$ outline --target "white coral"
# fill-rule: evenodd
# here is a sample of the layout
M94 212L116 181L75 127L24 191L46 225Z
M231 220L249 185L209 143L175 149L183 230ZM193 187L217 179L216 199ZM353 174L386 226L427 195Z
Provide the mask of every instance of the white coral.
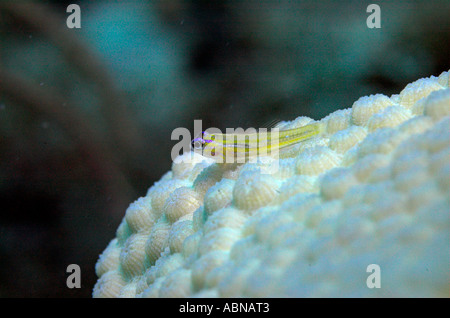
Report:
M450 105L449 72L444 72L440 76L421 79L408 85L397 95L389 97L379 94L360 98L351 108L337 111L320 121L324 128L324 135L300 144L283 153L280 160L236 165L215 164L210 160L194 154L192 162L183 161L188 154L179 158L168 173L148 191L147 195L131 204L114 238L97 261L96 270L99 279L93 291L95 297L257 297L346 296L448 296L450 224L449 212L450 206ZM370 289L366 286L367 266L374 263L381 267L382 289ZM279 125L280 129L299 127L313 121L305 116Z

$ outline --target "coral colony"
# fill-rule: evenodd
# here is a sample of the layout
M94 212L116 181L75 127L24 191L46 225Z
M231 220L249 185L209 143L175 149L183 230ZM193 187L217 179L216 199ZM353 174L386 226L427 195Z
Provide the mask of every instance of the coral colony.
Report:
M140 198L129 206L114 238L99 258L95 269L99 279L93 290L93 297L293 297L352 296L367 297L390 296L448 296L449 267L450 205L450 101L449 72L444 72L440 76L420 79L408 85L398 94L390 97L379 94L360 98L350 108L337 111L317 122L324 130L320 135L299 143L280 154L273 170L274 161L259 161L240 164L220 164L195 152L182 154L194 158L189 161L175 160L171 169ZM310 118L301 117L278 125L279 131L304 126L313 122ZM369 286L369 268L381 268L381 286Z

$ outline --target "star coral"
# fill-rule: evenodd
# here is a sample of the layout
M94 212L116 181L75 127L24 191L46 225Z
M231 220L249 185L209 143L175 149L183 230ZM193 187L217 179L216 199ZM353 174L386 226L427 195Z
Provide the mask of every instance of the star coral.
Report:
M241 165L219 164L195 154L190 164L177 159L169 172L149 190L146 196L131 204L114 238L97 261L96 270L99 279L93 290L93 297L226 297L391 296L449 296L450 240L450 104L449 71L439 76L421 79L406 86L399 94L389 97L379 94L360 98L351 108L334 112L320 121L327 128L322 136L302 143L284 153L278 161L261 161ZM381 289L368 289L366 268L371 264L378 264L381 269ZM312 119L300 117L293 122L279 124L281 129L305 125Z

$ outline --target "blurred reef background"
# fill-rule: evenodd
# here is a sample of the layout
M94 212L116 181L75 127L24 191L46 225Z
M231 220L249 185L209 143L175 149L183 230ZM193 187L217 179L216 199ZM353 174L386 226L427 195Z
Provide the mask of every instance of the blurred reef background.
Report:
M194 119L203 119L203 128L256 127L275 119L290 120L303 115L317 120L337 109L348 108L361 96L378 93L389 95L399 92L409 82L450 70L450 2L446 0L420 1L268 1L199 0L129 1L0 1L0 297L90 297L96 278L94 271L95 262L114 234L129 204L140 196L171 167L170 151L177 141L171 141L171 131L180 126L193 131ZM80 264L82 289L66 288L66 267L70 264ZM381 7L381 29L368 29L366 8L372 2ZM73 2L81 7L81 29L68 29L66 8Z

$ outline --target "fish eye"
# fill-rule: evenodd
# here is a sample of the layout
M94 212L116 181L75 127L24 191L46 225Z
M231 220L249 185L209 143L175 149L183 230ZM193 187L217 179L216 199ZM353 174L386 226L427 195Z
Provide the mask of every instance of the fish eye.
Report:
M194 149L200 150L202 149L205 142L203 139L200 138L196 138L192 140L191 145Z

